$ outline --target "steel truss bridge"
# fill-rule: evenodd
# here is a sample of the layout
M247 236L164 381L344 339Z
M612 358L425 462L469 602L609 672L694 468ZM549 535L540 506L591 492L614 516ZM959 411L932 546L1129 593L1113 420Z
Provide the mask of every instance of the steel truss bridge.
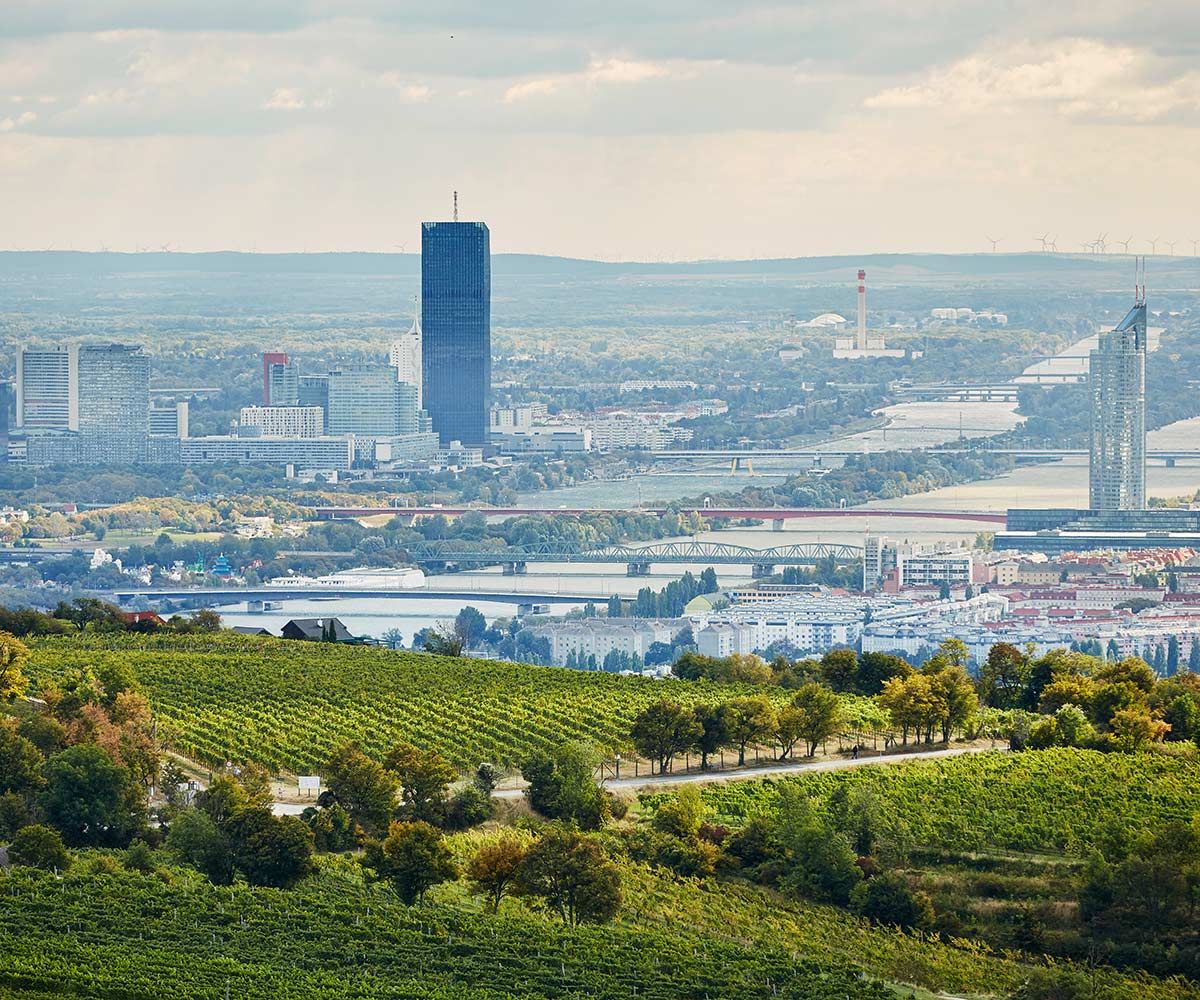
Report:
M712 541L661 542L644 546L614 545L591 547L573 546L556 543L498 549L468 549L455 542L414 544L405 547L410 559L418 563L450 563L458 565L502 565L506 574L524 574L529 563L625 563L630 576L647 575L654 564L749 565L755 577L771 575L777 566L811 566L824 559L846 564L862 557L861 546L836 543L813 543L788 545L762 549Z

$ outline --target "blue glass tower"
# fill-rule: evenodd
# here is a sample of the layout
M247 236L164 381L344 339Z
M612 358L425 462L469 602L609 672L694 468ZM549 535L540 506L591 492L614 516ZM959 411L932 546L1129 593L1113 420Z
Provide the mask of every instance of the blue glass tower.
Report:
M491 369L490 336L490 233L484 222L424 222L422 229L422 369L423 403L444 446L456 439L466 445L479 446L487 444Z

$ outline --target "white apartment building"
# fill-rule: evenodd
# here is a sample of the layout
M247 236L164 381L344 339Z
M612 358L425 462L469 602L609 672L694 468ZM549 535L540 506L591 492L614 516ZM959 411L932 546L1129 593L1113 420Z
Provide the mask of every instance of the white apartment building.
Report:
M322 437L324 433L324 410L317 406L249 406L241 408L239 415L239 436L306 438ZM249 429L249 433L245 433L244 429Z
M587 452L593 449L592 431L587 428L574 427L546 426L505 432L491 432L491 442L501 453L514 454L541 453L546 454Z
M536 626L530 628L531 634L550 641L552 662L564 665L573 650L577 659L593 656L599 664L614 650L630 656L637 655L644 658L651 645L656 642L670 643L678 632L682 630L684 624L659 620L590 618Z

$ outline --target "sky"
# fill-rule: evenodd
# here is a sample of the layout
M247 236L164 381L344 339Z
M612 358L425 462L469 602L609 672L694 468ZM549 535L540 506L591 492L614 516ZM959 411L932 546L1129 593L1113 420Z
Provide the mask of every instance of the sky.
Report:
M424 0L3 0L0 9L0 248L415 252L423 220L448 218L456 189L462 217L489 223L493 250L624 260L743 258L900 251L980 252L1036 250L1047 233L1064 252L1107 232L1110 250L1146 251L1154 238L1159 252L1193 255L1200 228L1200 5L1193 0L985 0L873 0L775 3L752 0Z

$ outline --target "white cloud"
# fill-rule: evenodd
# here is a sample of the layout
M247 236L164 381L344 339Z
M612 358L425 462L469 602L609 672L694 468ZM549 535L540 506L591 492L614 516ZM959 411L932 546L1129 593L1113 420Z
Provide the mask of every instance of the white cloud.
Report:
M503 102L510 104L541 96L553 94L558 90L560 80L553 78L545 78L526 81L510 86L504 91Z
M602 60L593 60L585 74L587 79L598 82L635 83L650 79L661 78L670 75L670 71L664 66L649 62L617 58L610 58Z
M880 110L921 110L963 112L996 111L1017 113L1036 107L1075 117L1151 121L1184 111L1200 111L1200 73L1183 69L1170 76L1171 65L1145 50L1079 38L1053 44L1034 46L1026 44L976 53L927 73L920 82L888 88L865 100L865 107Z
M31 124L37 120L37 113L30 111L26 111L14 117L6 117L0 120L0 132L8 132Z
M429 101L433 94L432 88L425 84L410 82L394 71L388 71L379 75L377 82L382 86L396 91L397 96L403 103L416 104L425 103Z
M289 111L307 108L307 102L300 92L292 88L277 88L269 99L263 104L263 108L269 110L282 110Z

